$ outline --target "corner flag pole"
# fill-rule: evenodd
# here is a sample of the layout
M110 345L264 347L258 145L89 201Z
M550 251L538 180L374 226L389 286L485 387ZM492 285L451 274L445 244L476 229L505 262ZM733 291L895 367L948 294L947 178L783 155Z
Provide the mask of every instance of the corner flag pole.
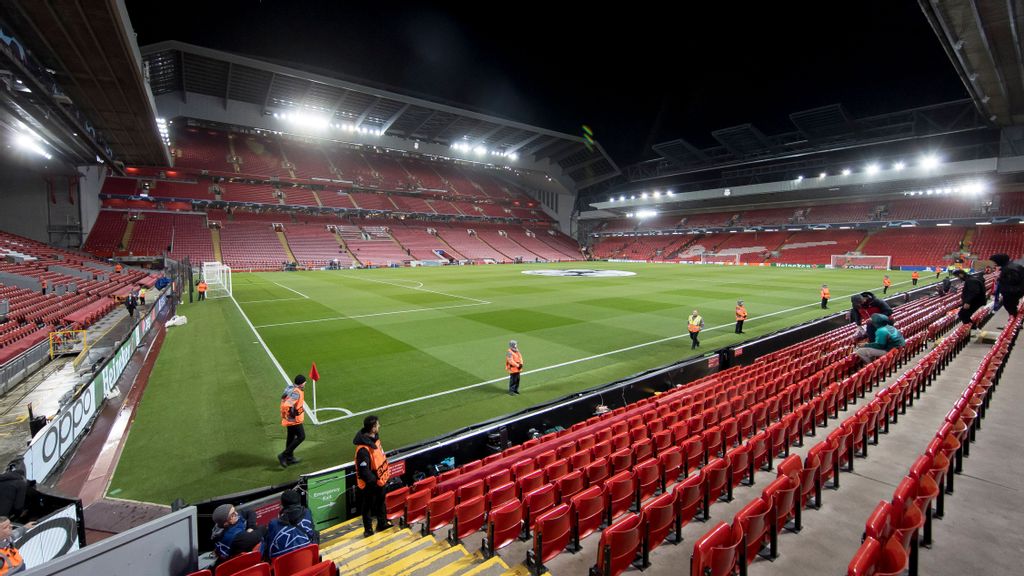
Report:
M319 379L319 374L315 362L313 362L310 372L309 377L313 384L312 390L313 394L313 409L314 417L317 411L316 388L316 384Z

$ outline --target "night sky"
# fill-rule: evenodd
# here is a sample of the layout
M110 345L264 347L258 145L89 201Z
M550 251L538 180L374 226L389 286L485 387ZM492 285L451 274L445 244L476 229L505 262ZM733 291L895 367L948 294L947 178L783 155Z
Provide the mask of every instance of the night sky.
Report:
M910 0L715 2L672 12L661 5L589 3L590 9L552 8L556 3L477 2L459 10L401 2L285 0L215 0L170 4L148 0L128 0L127 4L140 46L171 39L289 64L300 64L327 74L571 134L580 134L580 124L589 124L612 158L622 166L654 157L650 145L680 137L702 147L715 144L710 131L750 122L767 134L792 130L789 113L841 101L857 117L964 98L966 91L915 1Z

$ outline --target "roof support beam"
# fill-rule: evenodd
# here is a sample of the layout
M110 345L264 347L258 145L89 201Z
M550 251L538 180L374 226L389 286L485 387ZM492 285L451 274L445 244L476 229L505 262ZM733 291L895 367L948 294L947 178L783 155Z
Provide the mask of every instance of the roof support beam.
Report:
M1016 8L1017 0L1007 0L1007 5L1014 48L1017 66L1022 85L1024 85L1024 53L1022 53L1021 40L1021 36L1018 29L1019 22Z
M429 115L413 129L408 132L406 136L412 136L416 133L435 117L437 113L436 109L435 111L431 111Z
M597 155L583 162L565 167L566 172L569 172L580 169L601 161L605 159L602 155Z
M268 85L264 100L263 109L265 110L268 108L270 99L274 84L277 74L272 72L271 78Z
M501 125L497 125L497 126L483 135L478 138L471 145L472 149L485 143L487 140L489 138L504 128L505 127Z
M995 59L990 42L984 28L980 13L979 13L976 0L969 0L969 2L977 29L987 56L998 81L1001 93L1006 100L1008 109L1013 109L1013 104L1010 100L1010 95L1001 69Z
M223 107L227 111L229 98L231 81L233 69L233 65L230 61L228 64L228 71L226 77L225 87L224 94L224 102Z
M390 128L401 116L403 114L407 111L411 104L406 103L385 122L381 129L381 134L386 134Z
M348 97L352 92L346 90L342 92L341 96L338 99L333 106L329 116L332 121Z
M522 148L540 138L544 134L538 133L533 133L510 148L505 151L510 154L517 152Z
M374 109L380 101L380 97L375 98L373 102L369 104L366 108L354 122L355 126L359 128L364 120L366 119L372 109Z

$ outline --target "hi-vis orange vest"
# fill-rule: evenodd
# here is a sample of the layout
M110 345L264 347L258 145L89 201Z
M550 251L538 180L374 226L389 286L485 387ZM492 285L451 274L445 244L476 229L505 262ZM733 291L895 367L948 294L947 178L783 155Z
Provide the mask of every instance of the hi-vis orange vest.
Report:
M912 279L919 279L920 275L917 271L914 271L912 274Z
M517 373L521 372L523 361L521 353L517 350L514 350L510 348L506 355L506 371L509 373Z
M747 316L747 312L744 306L736 306L735 313L736 321L746 320Z
M822 288L821 291L821 297L826 299L830 298L830 290L827 288Z
M700 331L703 323L703 318L699 315L691 315L688 319L688 329L690 333L695 333Z
M370 455L371 464L378 478L377 485L383 487L389 479L390 475L389 465L378 437L375 446L372 450L367 446L363 445L357 445L355 452L354 463L358 458L358 454L359 450L368 450ZM357 488L364 489L367 485L357 472ZM359 465L356 463L357 471Z
M288 391L282 399L280 406L282 419L281 424L286 427L304 423L304 391L300 388L296 386L289 386ZM293 417L290 414L290 409L294 406L297 414Z
M197 286L198 292L203 293L207 292L207 284L205 281L201 281Z
M887 278L884 278L883 281L883 286L889 287L892 284L891 279Z
M19 551L12 545L8 547L0 548L0 576L22 571L24 568L24 561Z

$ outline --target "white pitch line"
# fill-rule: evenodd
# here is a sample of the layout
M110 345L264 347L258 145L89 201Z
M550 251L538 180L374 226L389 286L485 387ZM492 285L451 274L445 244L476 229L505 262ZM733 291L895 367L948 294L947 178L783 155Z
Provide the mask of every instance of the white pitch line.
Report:
M260 344L286 383L290 384L292 380L283 369L279 362L264 341L233 295L231 295L231 299L250 328ZM309 414L314 424L318 424L315 413L310 410L308 404L304 403L305 412ZM350 411L339 408L341 410L351 415Z
M376 313L346 316L341 316L318 319L270 324L257 326L255 327L260 329L283 326L347 320L374 317L410 313L434 311L466 307L472 307L490 304L487 302L463 304L445 306L428 308L419 308Z
M306 299L306 298L291 297L289 298L283 298L271 299L248 301L241 301L240 304L249 304L260 303L275 302L292 301Z
M342 275L342 277L356 279L390 285L408 289L421 291L446 296L453 298L468 300L485 304L491 304L492 302L464 296L456 295L428 289L422 287L422 282L420 287L413 287L375 279L363 278L357 275Z
M484 386L506 381L507 377L493 379L435 393L390 404L352 413L345 416L321 421L320 424L325 424L401 406ZM529 375L584 362L608 356L638 349L690 336L688 332L622 348L603 353L564 362L523 372L522 375ZM790 308L759 316L748 318L749 322L820 305L820 301L809 304ZM734 321L702 330L700 333L735 326ZM838 297L841 298L848 297L861 292L857 292ZM911 283L907 282L894 283L893 286Z
M309 299L309 296L306 295L300 292L277 282L270 281L274 284L278 286L286 289L292 292L297 294L303 298L305 299Z

